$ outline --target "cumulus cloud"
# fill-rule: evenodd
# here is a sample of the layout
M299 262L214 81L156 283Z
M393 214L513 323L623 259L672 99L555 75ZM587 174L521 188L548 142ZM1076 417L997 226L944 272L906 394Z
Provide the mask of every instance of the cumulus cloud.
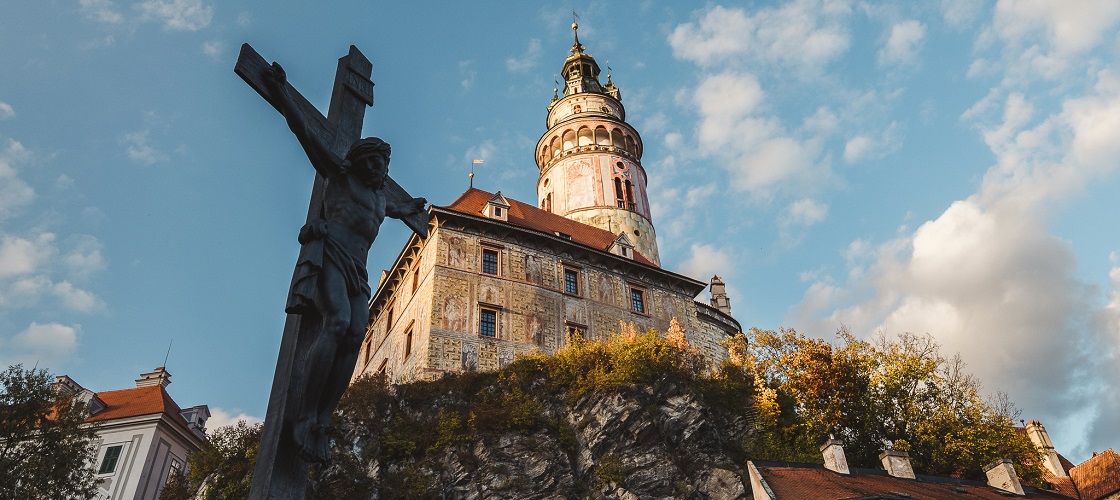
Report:
M958 28L962 28L974 23L979 19L984 6L984 0L942 0L941 5L942 14L943 18L948 25Z
M5 120L11 118L15 116L15 112L13 107L9 104L0 100L0 120Z
M542 53L542 49L541 40L534 38L529 41L527 49L520 57L510 57L506 59L505 64L508 71L512 73L525 73L534 67L539 63Z
M202 48L203 53L216 60L221 59L225 49L225 44L220 41L209 41L203 43Z
M42 233L32 239L6 235L0 236L0 278L30 274L39 271L42 264L50 260L56 251L53 243L56 235L50 233Z
M126 145L126 152L129 159L139 164L148 166L169 161L170 157L167 153L150 144L149 139L149 131L142 131L127 133L122 137L121 142Z
M876 135L858 135L846 141L843 156L846 163L855 163L866 160L882 158L898 149L901 145L896 137L897 124L893 123L881 133Z
M1058 79L1076 65L1074 58L1101 44L1120 20L1120 3L1109 0L1090 0L1079 2L1049 2L1042 0L1001 0L996 4L990 31L1006 45L1005 55L1012 79L1025 79L1040 76L1050 79Z
M477 72L474 68L474 60L463 60L458 62L458 67L460 75L460 85L464 91L469 90L473 85L477 77Z
M728 170L732 188L749 193L760 198L768 198L773 195L775 189L805 187L827 178L825 170L817 161L821 147L814 138L799 138L788 132L776 117L764 113L759 109L764 97L761 87L753 75L729 71L705 77L693 93L693 100L700 114L696 132L701 154L719 158L722 166Z
M1120 164L1120 141L1113 140L1120 123L1120 79L1110 71L1101 71L1090 94L1066 99L1057 112L1041 116L1025 95L1013 93L994 106L1003 109L994 123L980 125L981 134L997 157L975 194L951 204L940 216L895 239L872 247L863 241L850 253L848 279L838 285L830 279L819 279L809 287L798 310L802 322L832 327L843 322L857 331L932 332L949 353L960 352L972 369L991 389L1004 388L1033 417L1061 424L1069 420L1071 408L1089 408L1101 416L1120 407L1120 377L1101 378L1102 373L1120 373L1118 357L1098 354L1117 352L1119 338L1089 318L1106 318L1096 322L1113 326L1110 308L1100 312L1095 288L1077 278L1077 263L1071 244L1047 231L1054 204L1078 194L1087 183L1115 172ZM1117 429L1108 417L1091 424L1090 431L1103 436L1102 426L1114 433Z
M33 188L20 178L17 171L13 165L23 157L21 153L22 147L18 142L9 140L9 146L6 151L0 152L0 220L10 217L19 209L31 203L35 197L35 192Z
M803 198L790 203L782 217L782 223L788 225L811 226L825 219L828 212L828 205L824 203L808 198Z
M729 252L711 245L695 243L691 245L689 257L680 266L680 272L685 275L704 279L709 276L717 274L726 274L732 267L732 260Z
M210 24L213 16L213 7L204 4L201 0L145 0L135 5L140 13L142 21L152 20L163 23L164 29L170 31L197 31L206 27Z
M79 9L86 18L97 22L109 24L116 24L121 23L124 19L123 15L116 7L112 0L79 0Z
M218 407L210 407L210 411L211 415L206 424L207 432L211 434L216 430L220 428L235 424L239 421L244 421L250 425L262 423L263 419L259 417L249 415L236 408L228 410Z
M879 64L889 64L912 63L916 61L920 45L925 36L926 26L917 20L906 20L893 25L885 45L878 54Z
M834 60L848 49L850 39L844 22L851 10L847 3L842 1L797 0L775 8L763 8L749 14L743 9L714 6L705 9L696 21L677 26L668 38L675 57L707 66L740 58L789 66L797 69L813 71Z
M43 324L32 322L29 327L10 338L0 338L0 362L5 366L17 363L28 365L48 366L54 369L72 358L76 351L80 327L76 325L66 325L59 323L49 323Z

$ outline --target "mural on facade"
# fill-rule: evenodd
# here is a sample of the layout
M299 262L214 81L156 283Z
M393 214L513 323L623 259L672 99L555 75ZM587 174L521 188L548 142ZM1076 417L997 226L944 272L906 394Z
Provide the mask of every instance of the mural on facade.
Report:
M457 296L447 296L443 305L443 315L441 324L441 328L446 330L463 332L467 330L467 306L465 301L461 298Z
M463 343L461 354L461 369L464 371L474 371L478 369L479 354L478 351L478 344L474 343Z
M594 171L590 162L586 160L579 160L568 171L568 188L567 193L568 197L567 210L572 208L593 206L596 191L595 186Z
M525 256L525 265L526 281L536 284L542 284L542 269L540 259L537 255L527 254Z
M464 259L464 242L462 238L457 236L454 236L448 239L448 255L447 262L450 267L461 268L465 268Z
M484 284L479 287L479 301L485 303L497 305L500 304L500 290L495 284Z

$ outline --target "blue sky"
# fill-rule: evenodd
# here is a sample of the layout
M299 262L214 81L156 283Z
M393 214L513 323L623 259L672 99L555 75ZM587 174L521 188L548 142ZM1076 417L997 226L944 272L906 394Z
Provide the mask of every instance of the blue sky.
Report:
M989 391L1006 390L1028 418L1043 420L1059 448L1077 461L1120 440L1120 232L1117 224L1120 152L1120 5L1114 2L972 1L885 3L846 1L711 3L596 2L565 5L518 2L334 2L324 6L292 2L181 0L48 0L8 6L0 20L0 280L0 363L35 363L99 391L127 387L140 373L162 364L170 343L171 394L183 405L209 404L220 420L263 416L282 327L282 311L313 172L279 115L231 72L242 42L284 65L293 84L315 105L326 108L337 59L354 43L373 61L376 103L366 114L364 135L378 135L393 145L392 175L413 194L446 205L466 188L471 158L484 158L475 186L535 204L533 147L544 130L545 109L571 40L572 9L580 11L580 39L621 89L629 120L643 136L653 213L664 267L705 280L717 272L729 283L733 312L744 325L796 330L829 339L841 324L863 337L907 331L932 333L949 353L959 353ZM370 255L371 274L393 262L408 231L389 220Z

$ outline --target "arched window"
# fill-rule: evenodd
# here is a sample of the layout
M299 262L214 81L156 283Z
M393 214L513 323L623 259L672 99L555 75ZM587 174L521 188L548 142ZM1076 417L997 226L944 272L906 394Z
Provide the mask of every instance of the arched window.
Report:
M631 153L637 156L637 151L635 142L628 134L625 138L625 149Z
M567 150L575 147L576 139L575 133L571 130L566 130L563 134L563 149Z
M594 132L595 138L595 144L602 146L610 146L610 138L605 127L601 126L597 126Z
M625 144L622 132L619 128L614 128L611 132L612 145L616 148L621 149L625 149Z
M554 137L550 143L550 147L553 157L558 157L561 151L560 142L560 137Z
M552 212L551 193L547 193L545 197L543 209L549 212Z
M593 144L593 133L590 128L584 127L579 130L578 135L578 146L587 146Z
M616 203L619 208L625 208L623 191L621 178L615 176L614 183Z
M626 195L627 207L630 210L635 210L635 205L633 195L632 184L630 180L625 180L625 191Z

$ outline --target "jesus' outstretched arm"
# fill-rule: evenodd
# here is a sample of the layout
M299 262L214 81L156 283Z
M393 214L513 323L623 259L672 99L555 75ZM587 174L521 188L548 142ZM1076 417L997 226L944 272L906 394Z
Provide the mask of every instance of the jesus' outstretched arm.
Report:
M290 128L301 144L314 168L324 177L330 177L340 172L343 160L328 150L328 146L320 135L313 132L308 123L308 119L297 106L289 93L285 70L275 61L265 72L264 81L269 90L270 98L277 106L285 118Z

